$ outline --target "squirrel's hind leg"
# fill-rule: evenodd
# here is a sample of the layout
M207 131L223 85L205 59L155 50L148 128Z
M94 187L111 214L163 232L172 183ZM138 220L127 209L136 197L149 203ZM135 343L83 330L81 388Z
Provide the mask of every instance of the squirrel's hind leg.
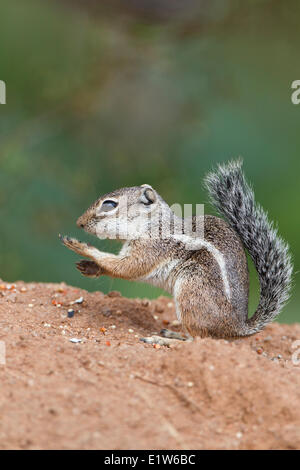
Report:
M204 274L196 275L191 279L189 278L181 279L175 290L174 295L178 316L184 329L193 336L222 338L234 336L234 325L235 319L232 306L224 290L221 282L217 282L214 278L214 273L207 270Z

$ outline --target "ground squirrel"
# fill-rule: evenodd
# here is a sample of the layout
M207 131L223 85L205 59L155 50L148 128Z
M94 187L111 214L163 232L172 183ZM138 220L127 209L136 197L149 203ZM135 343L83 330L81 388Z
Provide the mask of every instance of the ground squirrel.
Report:
M187 234L182 228L185 219L179 218L157 192L149 185L145 185L120 189L100 197L77 221L78 226L100 238L116 238L125 242L118 255L102 252L90 245L68 237L60 237L64 245L79 254L90 259L78 262L77 267L84 276L97 277L103 275L137 281L148 282L164 289L173 295L178 319L185 330L192 336L227 338L241 337L254 334L275 318L288 298L291 284L292 266L288 246L278 235L276 230L261 207L255 203L254 194L244 177L240 160L221 165L204 179L213 204L227 220L208 215L200 217L200 229L194 216L192 220L192 232ZM249 287L248 270L245 248L250 255L258 273L260 284L260 302L254 315L248 320L248 293ZM151 338L148 342L160 340ZM167 234L166 227L171 228ZM171 336L165 331L165 336Z

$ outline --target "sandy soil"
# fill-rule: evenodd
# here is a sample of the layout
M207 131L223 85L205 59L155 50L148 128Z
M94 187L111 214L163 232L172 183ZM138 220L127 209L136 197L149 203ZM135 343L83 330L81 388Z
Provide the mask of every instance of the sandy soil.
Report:
M144 344L138 339L170 326L175 317L173 301L162 297L154 301L125 299L116 292L105 295L100 292L91 293L62 284L25 284L21 282L11 285L0 281L0 340L6 344L6 364L0 365L0 449L37 449L241 449L300 449L300 367L292 363L293 342L300 339L300 325L282 325L274 323L263 332L251 338L229 342L224 340L198 339L192 343L183 342L170 348ZM71 319L66 314L71 307L75 312ZM83 296L83 303L70 303ZM82 341L75 343L69 341L74 338Z

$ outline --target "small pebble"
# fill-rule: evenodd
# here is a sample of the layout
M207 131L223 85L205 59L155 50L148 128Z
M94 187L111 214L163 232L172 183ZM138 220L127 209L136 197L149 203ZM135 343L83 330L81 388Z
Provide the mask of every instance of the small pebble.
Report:
M242 438L243 434L241 432L237 432L236 435L237 438L240 439Z
M83 340L76 338L71 338L69 341L73 343L79 343Z
M112 298L115 297L121 297L121 293L118 291L110 291L107 295Z
M28 307L32 308L34 305L32 304L28 304Z
M268 342L272 340L272 336L268 336L263 340L266 342Z
M128 329L128 330L129 333L133 333L135 331L132 329Z
M74 303L79 304L83 303L84 299L82 296L80 297L73 302Z
M101 311L102 314L106 317L107 317L111 316L112 312L111 311L108 307L103 307Z
M68 316L67 314L68 318L70 318L74 317L75 311L72 309L68 309Z
M155 311L158 313L162 313L164 312L164 308L162 306L158 305L155 306Z
M6 296L6 300L8 300L14 303L16 302L16 298L17 298L15 293L12 293Z

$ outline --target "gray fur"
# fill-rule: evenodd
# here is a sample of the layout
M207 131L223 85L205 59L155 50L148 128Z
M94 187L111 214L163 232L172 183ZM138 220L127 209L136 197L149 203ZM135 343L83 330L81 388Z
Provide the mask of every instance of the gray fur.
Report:
M253 316L248 320L240 333L241 336L251 335L261 330L278 315L283 306L289 298L293 268L288 246L279 235L273 223L269 221L266 213L260 205L256 203L253 191L246 181L242 171L242 160L237 160L224 165L220 165L216 171L209 174L205 180L205 185L209 192L212 203L227 220L233 229L237 232L254 263L259 276L260 286L260 301L257 309Z

